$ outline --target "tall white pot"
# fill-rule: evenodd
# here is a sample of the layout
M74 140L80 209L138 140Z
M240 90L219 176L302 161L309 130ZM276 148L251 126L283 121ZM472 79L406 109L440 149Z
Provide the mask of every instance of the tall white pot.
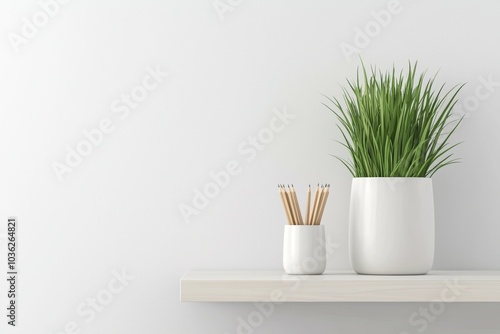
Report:
M428 178L354 178L352 184L350 208L349 244L350 259L354 270L360 274L389 275L399 275L426 274L432 267L434 255L434 206L432 180Z

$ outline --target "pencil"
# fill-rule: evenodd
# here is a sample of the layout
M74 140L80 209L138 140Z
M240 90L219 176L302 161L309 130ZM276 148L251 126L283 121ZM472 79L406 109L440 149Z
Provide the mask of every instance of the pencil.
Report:
M293 225L297 225L297 222L294 211L293 204L292 200L288 191L287 190L285 185L283 185L283 188L285 196L292 220Z
M312 190L310 185L308 185L307 192L306 210L304 217L302 214L299 203L297 193L293 184L291 185L278 184L279 191L289 225L320 225L329 195L330 189L330 184L326 184L320 185L318 182L314 195L314 199L312 199Z
M284 191L280 184L279 186L278 184L280 194L283 204L285 210L289 225L293 225L292 217L291 215L289 206L287 204Z
M314 224L317 208L319 197L319 183L315 191L313 207L310 218L309 222L312 226Z
M289 211L290 209L290 217L292 217L292 225L297 225L295 218L295 213L293 209L293 205L291 200L290 195L287 190L285 185L283 185L283 193L285 194L285 198L288 209Z
M317 203L319 199L319 185L318 183L316 189L314 193L314 197L312 209L310 215L310 224L312 225L314 224L314 220L317 204Z
M318 226L321 222L321 221L326 204L329 194L329 189L330 185L326 185L324 189L323 199L321 204L318 218L317 223Z
M302 216L299 203L298 204L298 200L296 192L292 183L291 192L294 202L299 225L303 225Z
M324 200L325 194L326 185L322 185L321 187L317 209L315 217L314 225L319 225L320 223L320 222L319 218L322 205Z
M300 225L299 220L298 213L296 205L292 191L290 185L288 185L287 194L290 202L291 208L295 223L295 225Z
M309 216L310 216L311 192L311 188L309 184L307 192L307 202L306 215L304 221L305 224L308 225L310 224Z

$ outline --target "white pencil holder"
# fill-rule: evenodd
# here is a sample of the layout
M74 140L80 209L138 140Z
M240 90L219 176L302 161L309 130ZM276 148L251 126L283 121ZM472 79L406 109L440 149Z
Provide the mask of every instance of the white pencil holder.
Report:
M286 225L284 232L283 263L284 270L288 274L322 274L325 270L326 266L325 233L324 225Z

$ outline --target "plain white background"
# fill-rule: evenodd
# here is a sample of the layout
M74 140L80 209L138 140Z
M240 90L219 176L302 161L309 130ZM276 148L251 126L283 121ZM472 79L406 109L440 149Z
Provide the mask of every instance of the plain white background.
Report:
M329 237L337 246L329 258L328 269L350 269L347 240L348 211L351 176L330 154L344 155L334 116L322 105L324 94L338 96L346 78L354 78L359 61L356 53L346 57L340 45L356 45L365 62L384 68L405 68L408 60L418 61L421 71L439 72L437 82L451 85L467 82L460 96L461 113L468 113L454 139L465 142L454 152L464 162L438 172L434 178L436 214L436 249L434 269L500 269L500 189L499 162L500 47L498 43L500 5L495 1L400 1L390 18L378 24L374 15L391 6L388 1L221 1L219 14L211 0L197 1L69 1L44 23L44 16L37 17L41 26L21 43L23 26L42 10L36 0L3 0L0 4L0 218L15 214L19 219L19 327L15 330L6 327L5 310L1 315L1 333L64 333L68 324L85 333L237 333L238 318L245 319L257 309L254 304L179 303L179 278L189 269L281 269L284 216L276 186L280 183L294 183L303 201L306 185L330 182L333 191L323 220ZM448 304L423 325L410 322L428 304L370 304L356 303L296 304L279 304L253 333L500 333L499 304ZM66 155L86 139L81 131L97 128L103 119L109 119L113 126L72 171L64 174L60 183L53 168L54 162L65 163ZM211 181L210 173L223 170L231 160L239 165L238 171L206 206L185 220L178 209L192 204L196 189L202 191ZM135 89L137 95L148 67L170 73L127 115L113 112L112 104ZM279 133L267 131L277 110L294 115ZM133 278L117 293L110 292L109 284L119 287L112 271L124 271ZM93 317L77 313L78 306L88 311L92 297L102 301ZM264 132L265 145L251 150L251 138ZM6 266L5 238L0 239L2 269ZM2 278L0 303L5 306L7 286ZM363 38L358 31L368 29L370 36ZM6 223L1 224L0 232L5 237Z

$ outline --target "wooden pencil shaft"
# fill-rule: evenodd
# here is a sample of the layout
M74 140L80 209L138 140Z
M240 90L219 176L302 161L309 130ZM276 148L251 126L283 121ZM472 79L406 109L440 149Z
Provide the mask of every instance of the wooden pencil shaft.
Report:
M312 220L314 213L314 207L316 200L318 188L318 185L314 193L314 197L312 202L312 206L310 211L308 219L308 223L309 225L312 224Z
M294 224L293 223L291 215L290 210L286 202L286 200L283 188L280 185L279 187L280 195L283 203L286 214L288 220L288 224L290 225Z
M320 204L318 212L317 220L315 221L316 225L320 225L323 212L324 208L326 204L326 199L328 192L328 191L326 184L324 188L323 189Z
M296 225L300 225L300 217L298 211L299 213L297 206L298 203L296 202L294 194L292 189L289 185L288 188L290 198L294 212L295 217L295 221Z
M318 220L318 226L321 222L321 221L328 198L329 194L329 188L330 187L326 188L325 194L321 208Z
M292 206L291 205L290 200L286 191L285 185L284 187L283 185L283 190L285 198L286 204L287 202L287 207L290 213L291 221L292 221L292 225L295 225L295 218L293 212Z
M294 188L292 184L291 192L292 190L292 194L294 201L297 213L298 221L299 224L302 225L304 224L302 218L302 214L300 208L300 207L295 189Z
M322 203L324 194L324 190L323 185L320 191L319 198L319 199L317 207L317 212L316 210L315 218L313 223L314 225L318 225L318 218L319 216Z
M293 225L297 225L297 221L294 208L293 202L287 189L285 189L285 194L287 202L287 204L290 209L291 214L292 218Z
M325 193L325 189L322 185L322 187L320 191L319 197L316 214L315 215L315 219L313 223L315 225L319 225L319 218L320 212L324 197Z
M316 190L314 193L314 199L313 208L311 214L311 219L310 224L313 225L314 223L314 218L316 215L316 207L318 206L319 194L319 185L316 186Z
M319 183L318 185L315 192L313 208L311 215L310 223L312 226L315 222L315 217L316 215L319 198Z
M310 214L310 210L311 194L311 188L309 184L307 192L307 203L306 214L304 219L304 223L307 225L311 224L310 223L309 218Z

